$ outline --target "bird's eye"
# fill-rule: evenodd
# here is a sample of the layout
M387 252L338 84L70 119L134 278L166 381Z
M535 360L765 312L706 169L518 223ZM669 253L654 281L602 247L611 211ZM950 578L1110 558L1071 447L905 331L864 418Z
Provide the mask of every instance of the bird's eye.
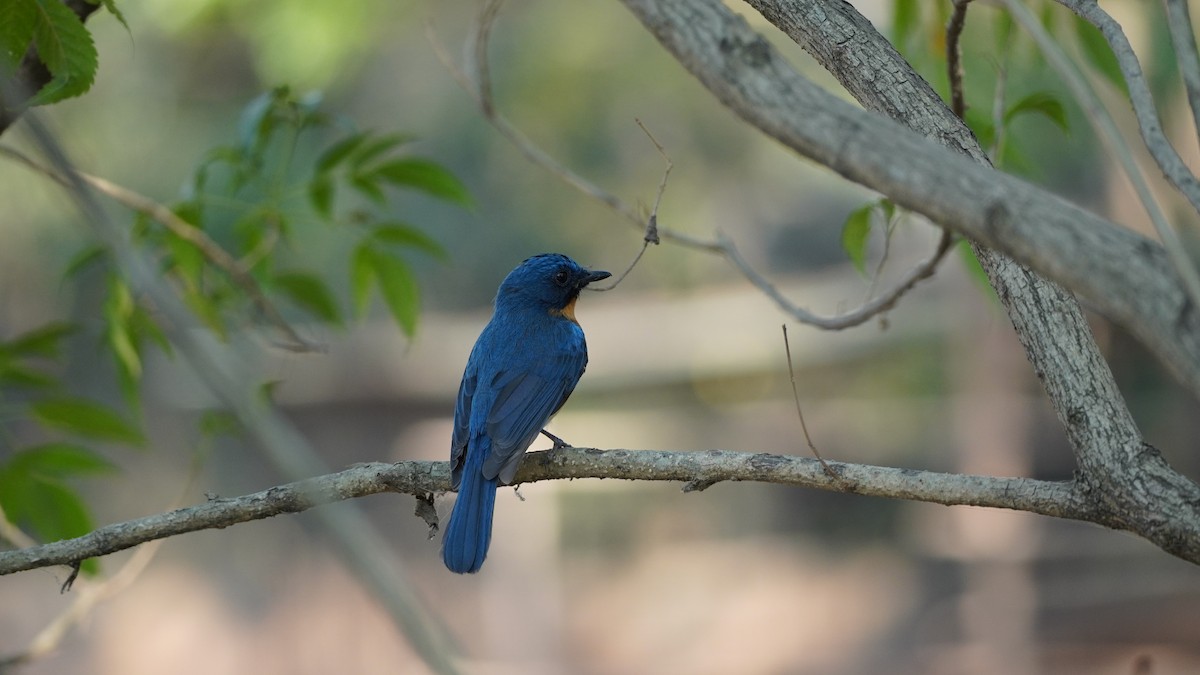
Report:
M557 285L561 286L565 286L569 279L569 273L565 270L559 270L554 276L554 281Z

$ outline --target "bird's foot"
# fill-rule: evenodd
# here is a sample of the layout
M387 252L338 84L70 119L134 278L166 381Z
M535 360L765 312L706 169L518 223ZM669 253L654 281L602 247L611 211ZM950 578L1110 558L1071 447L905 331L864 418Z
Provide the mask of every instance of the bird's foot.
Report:
M564 448L573 447L571 444L544 429L540 432L551 440L553 444L551 450L559 450Z

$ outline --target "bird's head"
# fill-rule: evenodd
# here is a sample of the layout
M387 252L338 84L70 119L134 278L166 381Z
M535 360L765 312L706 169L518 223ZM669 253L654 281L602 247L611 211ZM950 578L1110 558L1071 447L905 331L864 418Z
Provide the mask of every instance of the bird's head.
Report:
M506 276L500 287L497 297L497 304L513 302L528 304L543 308L549 313L559 315L574 321L574 304L581 290L590 283L610 277L610 273L605 271L591 271L581 266L570 258L561 254L547 253L528 258Z

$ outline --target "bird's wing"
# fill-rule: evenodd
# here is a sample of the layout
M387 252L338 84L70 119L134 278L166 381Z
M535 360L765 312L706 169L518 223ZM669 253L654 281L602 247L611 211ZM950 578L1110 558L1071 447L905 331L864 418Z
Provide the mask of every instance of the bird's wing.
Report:
M452 488L458 490L466 457L466 451L470 435L469 425L471 413L472 401L475 392L477 381L477 376L473 369L468 368L461 382L455 409L450 461L451 471Z
M492 441L492 448L482 467L483 474L487 479L499 476L502 483L509 484L515 475L521 457L552 416L570 395L582 374L587 362L586 348L581 345L579 349L564 351L552 358L538 362L535 368L521 371L511 370L498 372L492 383L499 391L486 419L486 432Z

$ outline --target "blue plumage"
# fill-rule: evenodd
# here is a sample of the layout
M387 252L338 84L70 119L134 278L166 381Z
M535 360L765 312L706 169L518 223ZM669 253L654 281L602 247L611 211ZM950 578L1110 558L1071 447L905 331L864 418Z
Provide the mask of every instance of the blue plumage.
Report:
M468 359L457 400L451 450L452 487L459 493L443 537L443 561L452 572L473 574L481 568L489 547L496 488L513 480L524 452L570 395L588 363L584 333L574 318L574 306L580 291L590 283L610 276L608 272L587 270L561 254L543 254L526 259L504 279L497 293L493 317L480 335Z

